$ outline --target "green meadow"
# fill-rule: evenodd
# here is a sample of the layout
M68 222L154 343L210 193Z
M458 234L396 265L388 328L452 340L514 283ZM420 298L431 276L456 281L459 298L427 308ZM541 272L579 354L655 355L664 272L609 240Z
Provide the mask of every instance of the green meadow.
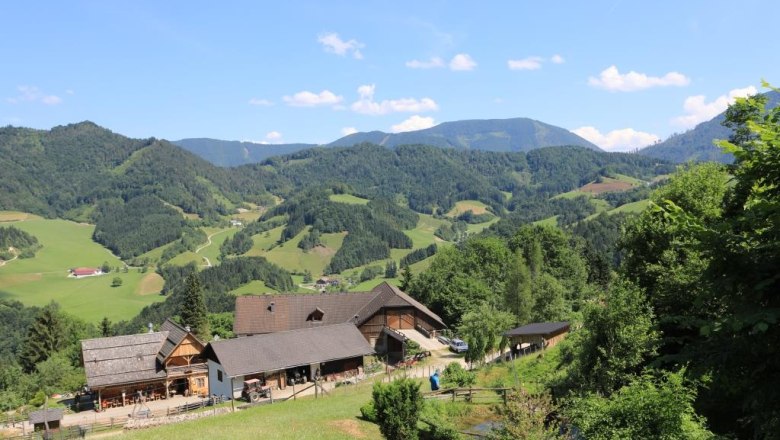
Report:
M39 250L34 258L10 261L0 268L0 297L17 300L29 306L43 306L52 301L58 302L65 311L91 322L98 322L104 317L114 320L128 319L138 313L144 306L163 299L158 294L162 286L159 276L151 272L144 274L134 268L127 273L121 271L100 276L77 279L68 277L68 270L77 267L99 267L106 261L111 268L123 267L123 263L106 249L90 239L95 226L62 220L33 219L29 220L3 223L3 225L12 225L37 237L43 248ZM113 277L123 279L120 287L111 287Z

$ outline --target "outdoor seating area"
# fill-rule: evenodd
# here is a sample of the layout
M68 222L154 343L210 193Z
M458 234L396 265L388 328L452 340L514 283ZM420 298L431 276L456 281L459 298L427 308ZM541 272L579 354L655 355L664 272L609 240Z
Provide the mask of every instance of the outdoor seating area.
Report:
M173 392L169 395L166 394L164 389L157 390L138 391L128 394L102 398L100 402L100 410L105 410L110 408L114 408L132 405L165 399L173 396Z

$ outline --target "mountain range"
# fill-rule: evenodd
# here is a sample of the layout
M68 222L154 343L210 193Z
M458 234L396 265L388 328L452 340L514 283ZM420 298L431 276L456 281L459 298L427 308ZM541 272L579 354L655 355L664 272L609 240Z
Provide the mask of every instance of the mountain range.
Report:
M528 118L469 120L446 122L427 129L398 133L386 133L381 131L361 132L348 135L322 146L325 147L346 147L366 143L392 148L402 145L428 145L443 148L447 148L508 152L528 151L547 146L579 146L600 151L596 145L565 129ZM313 147L313 144L262 144L201 138L173 141L178 145L219 166L232 166L260 162L268 157L286 154Z

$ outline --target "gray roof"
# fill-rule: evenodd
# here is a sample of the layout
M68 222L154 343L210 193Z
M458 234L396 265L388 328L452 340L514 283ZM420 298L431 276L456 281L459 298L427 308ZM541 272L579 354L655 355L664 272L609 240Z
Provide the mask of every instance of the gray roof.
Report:
M157 361L157 356L168 335L167 331L82 340L82 357L88 386L92 388L100 388L113 385L135 383L165 378L166 374Z
M548 335L562 331L568 331L569 327L569 322L546 322L544 323L533 323L510 330L504 333L505 336L513 336Z
M370 292L278 295L244 296L237 297L234 327L234 333L238 335L253 334L260 334L351 322L359 324L369 319L383 307L414 307L445 327L440 317L399 289L383 281ZM309 319L310 314L318 308L323 314L322 322L316 322Z
M161 331L168 332L168 335L162 345L157 356L158 361L162 364L179 344L190 334L185 328L169 318L167 318L165 322L160 326Z
M30 412L29 415L29 422L32 424L39 424L48 422L59 421L63 418L64 410L61 408L52 408L54 409L49 409Z
M343 323L313 328L307 328L220 341L210 341L205 353L210 359L221 364L228 376L233 377L262 372L276 371L288 368L372 354L374 351L354 324Z

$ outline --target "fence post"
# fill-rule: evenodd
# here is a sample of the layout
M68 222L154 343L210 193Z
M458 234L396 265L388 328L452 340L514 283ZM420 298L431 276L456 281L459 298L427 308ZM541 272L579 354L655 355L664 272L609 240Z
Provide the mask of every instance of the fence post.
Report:
M502 392L503 398L503 402L506 407L507 403L507 390L505 389L503 389L503 394Z

